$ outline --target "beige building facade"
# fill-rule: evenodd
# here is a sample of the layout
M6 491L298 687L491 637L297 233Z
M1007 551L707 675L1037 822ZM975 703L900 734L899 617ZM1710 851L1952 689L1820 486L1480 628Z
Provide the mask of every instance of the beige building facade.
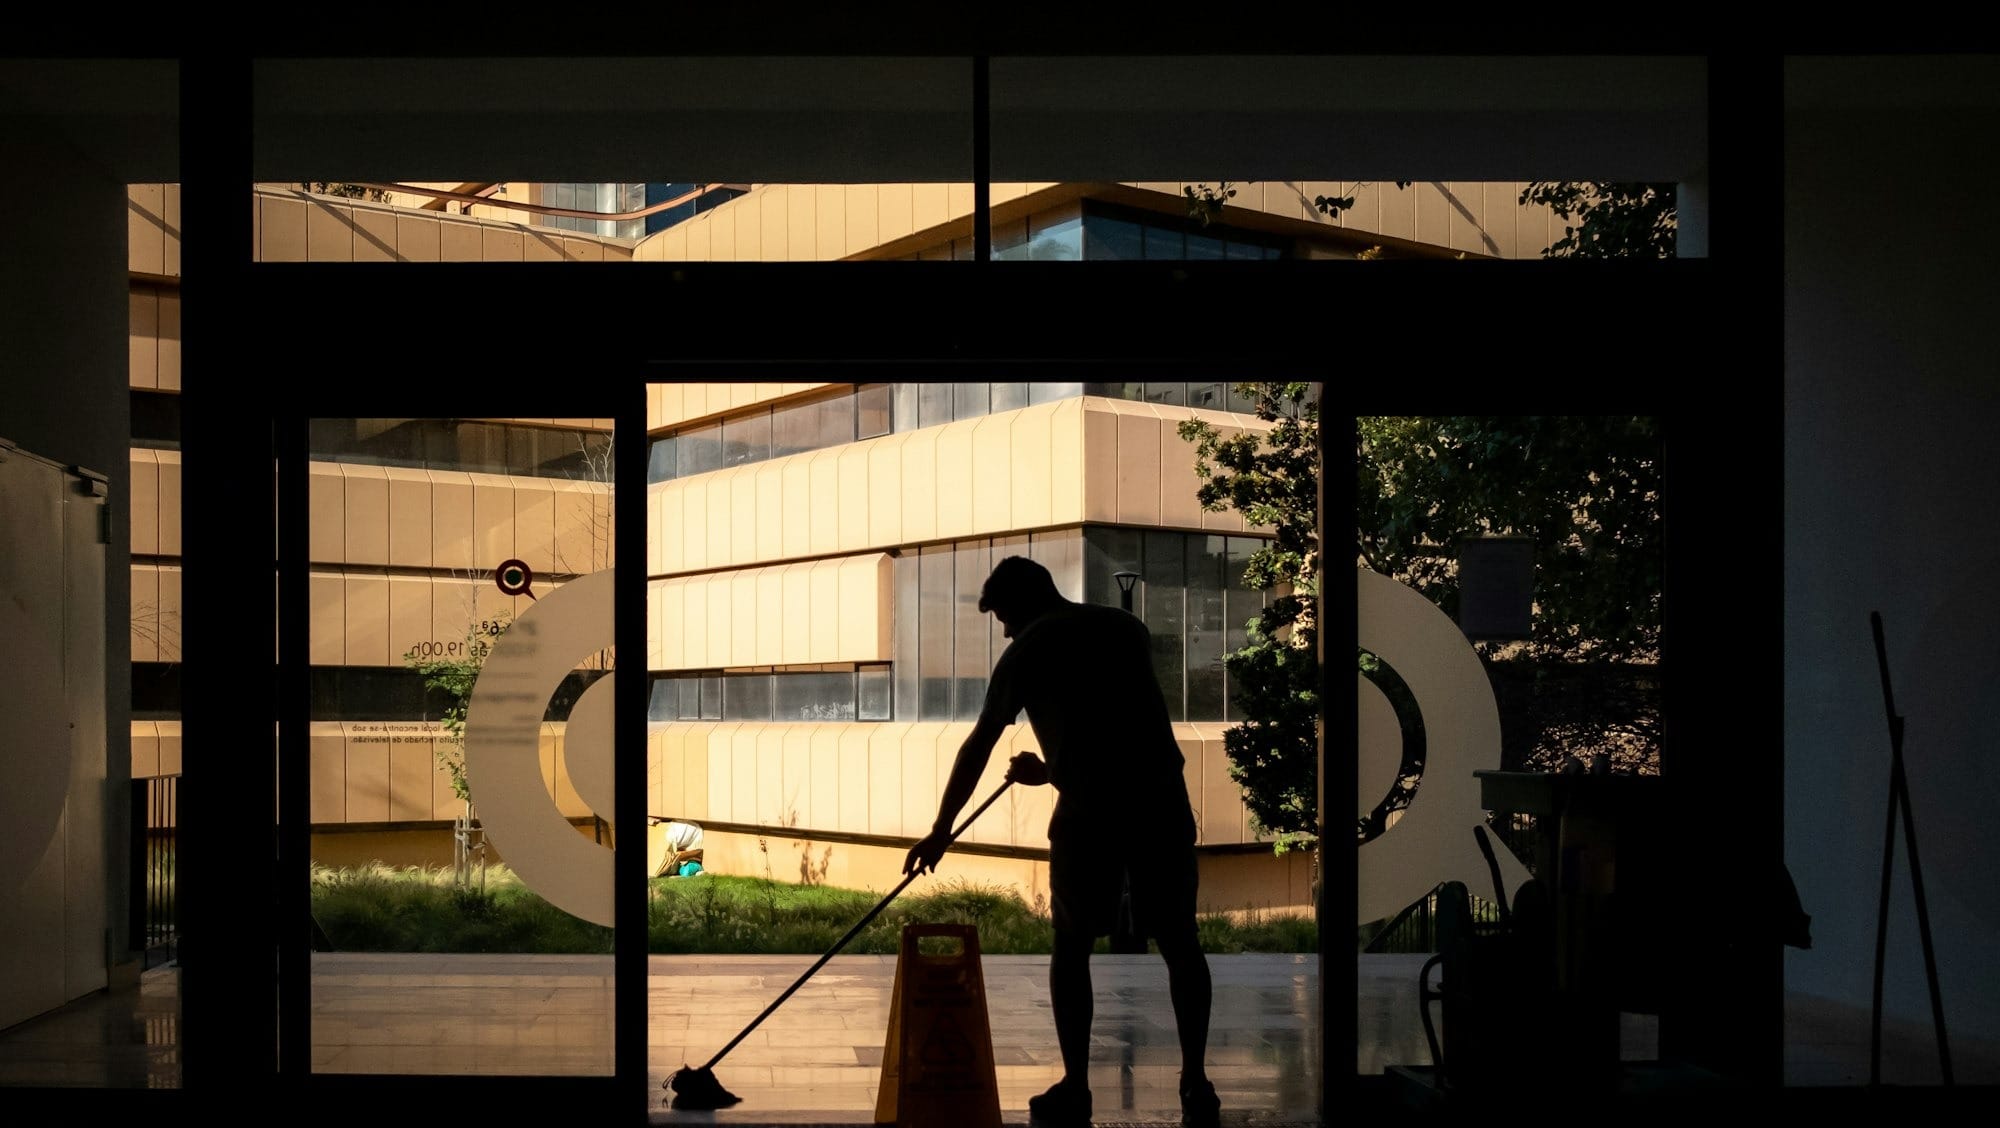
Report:
M1071 598L1116 602L1108 570L1144 560L1140 610L1155 630L1201 839L1206 910L1306 910L1312 895L1307 857L1273 855L1252 829L1222 747L1231 718L1219 659L1261 597L1228 588L1259 534L1234 514L1200 509L1192 448L1175 428L1199 417L1226 431L1260 426L1226 384L951 385L775 383L655 384L647 396L648 437L659 473L645 485L651 697L648 811L704 824L711 870L884 889L897 881L906 845L926 829L985 675L1003 642L963 602L990 563L1015 552L1048 562ZM446 864L453 820L466 813L441 756L451 745L410 659L442 655L531 604L496 589L490 571L503 559L528 563L543 594L612 560L607 419L336 420L315 431L310 487L311 655L315 678L310 780L315 861ZM547 198L535 185L419 185L489 192L494 204L457 204L400 191L381 203L262 185L251 195L259 260L641 262L968 257L972 228L970 184L738 185L729 200L643 239L590 235L502 205ZM1561 232L1547 210L1518 205L1519 184L1266 183L1240 184L1216 226L1189 222L1184 183L993 185L995 257L1531 257ZM154 184L130 189L133 776L172 777L201 744L182 733L174 692L181 613L181 481L174 398L180 392L178 186ZM1047 790L1013 791L971 829L938 878L1011 886L1031 902L1046 891ZM605 833L570 781L560 708L541 734L544 782L557 809L586 835ZM1005 735L980 790L997 786L1006 757L1035 743L1020 723ZM1329 218L1311 206L1316 195L1354 195L1355 207Z

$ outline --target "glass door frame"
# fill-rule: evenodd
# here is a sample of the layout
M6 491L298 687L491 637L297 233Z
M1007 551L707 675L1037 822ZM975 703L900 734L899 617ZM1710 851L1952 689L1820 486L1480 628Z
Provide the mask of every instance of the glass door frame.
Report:
M788 297L796 317L785 333L760 336L756 365L880 379L904 370L1042 373L1051 378L1188 362L1248 372L1310 372L1328 388L1323 420L1379 411L1650 409L1673 416L1685 448L1717 439L1749 440L1750 490L1776 490L1778 332L1759 272L1776 242L1733 231L1740 258L1620 264L1339 262L634 264L630 265L249 263L249 218L229 189L249 183L248 59L232 59L185 80L184 118L221 107L223 136L234 118L245 142L188 159L186 297L190 363L243 374L282 373L275 403L214 384L187 395L188 510L189 730L253 748L282 720L287 754L188 791L190 859L224 857L243 813L278 796L270 906L229 927L242 909L212 883L189 880L190 931L191 1000L187 1087L198 1095L251 1090L300 1099L497 1112L571 1098L637 1118L660 1107L646 1083L645 930L618 930L615 1073L610 1079L321 1076L310 1073L305 864L303 584L304 421L315 416L519 414L615 418L618 480L645 483L644 386L663 377L735 370L743 351L713 338L689 340L674 327L722 325L729 295L754 291ZM227 568L276 543L282 560L274 619L282 645L270 718L227 715L244 682L226 666L230 647L198 618L229 585L195 566ZM1351 964L1321 952L1323 1063L1353 1061ZM644 639L644 539L628 521L618 553L617 639ZM1326 907L1353 903L1354 866L1336 851L1323 863L1322 936L1344 935L1344 916ZM616 823L643 823L644 756L618 758ZM630 678L619 692L619 747L644 746L644 678ZM617 863L620 919L644 919L643 856L631 850ZM1698 585L1716 604L1668 624L1686 636L1747 605L1718 579ZM445 371L482 374L472 391L410 382L410 341ZM1747 363L1772 377L1746 392L1733 365L1715 364L1718 345L1752 325ZM1355 691L1342 679L1324 692L1326 732L1353 731ZM1779 668L1775 609L1756 621L1774 648L1749 658L1753 683L1769 690ZM1362 1088L1349 1069L1323 1069L1322 1109L1350 1106ZM1766 765L1744 786L1750 808L1780 810L1780 768ZM1352 773L1320 773L1324 812L1354 806ZM1758 972L1755 1026L1774 1035L1778 980ZM1688 395L1744 406L1739 419L1707 422L1683 406ZM1554 346L1522 328L1559 304L1570 329ZM534 363L614 374L599 388L523 370ZM1351 603L1327 601L1324 638L1353 637ZM1674 382L1637 383L1579 359L1608 357ZM1778 858L1777 818L1744 847L1755 861ZM1728 498L1713 457L1701 469L1706 499ZM278 467L278 487L244 472L268 451ZM479 335L482 318L519 331L512 340ZM361 311L321 301L340 292L366 297ZM545 319L548 339L520 331L524 314ZM1754 738L1775 737L1775 711L1753 722ZM1724 535L1726 523L1703 515L1685 527ZM1776 576L1775 557L1746 580L1750 590ZM223 967L247 978L240 993L222 991ZM602 336L564 337L564 326L604 327ZM1177 334L1149 341L1142 330L1163 323ZM1453 366L1493 362L1484 380ZM235 504L241 520L201 510ZM263 620L254 612L238 624L254 635ZM1135 306L1158 315L1120 319Z

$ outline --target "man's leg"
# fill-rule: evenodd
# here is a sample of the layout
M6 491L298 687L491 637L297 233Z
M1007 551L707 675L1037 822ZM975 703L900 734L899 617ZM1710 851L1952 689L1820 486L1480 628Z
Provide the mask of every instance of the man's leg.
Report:
M1056 1125L1088 1124L1091 1113L1091 1096L1088 1083L1089 1032L1093 1015L1093 1001L1088 962L1095 938L1086 931L1060 927L1056 930L1050 965L1050 991L1054 1021L1065 1073L1061 1080L1041 1094L1028 1100L1033 1123Z
M1184 1124L1198 1128L1213 1128L1219 1122L1219 1099L1206 1076L1205 1053L1212 1006L1212 982L1209 968L1200 944L1196 919L1198 868L1191 846L1164 848L1147 858L1151 864L1135 872L1135 899L1145 897L1151 930L1168 969L1170 994L1182 1056L1182 1068L1179 1089Z
M1095 937L1085 934L1058 931L1055 935L1050 968L1051 1003L1058 1042L1065 1071L1065 1081L1087 1086L1089 1044L1094 1005L1089 963Z
M1029 1100L1030 1111L1036 1121L1051 1124L1087 1124L1091 1109L1088 1073L1090 1034L1094 1007L1089 961L1096 936L1108 930L1102 926L1106 908L1115 903L1119 870L1107 864L1102 850L1052 834L1049 867L1050 894L1054 937L1050 963L1051 1008L1064 1069L1064 1078L1044 1093Z
M1176 929L1156 938L1161 953L1167 965L1171 1000L1175 1015L1182 1057L1182 1082L1184 1090L1190 1083L1205 1080L1205 1052L1212 1002L1212 984L1210 971L1193 925L1190 921L1185 929Z

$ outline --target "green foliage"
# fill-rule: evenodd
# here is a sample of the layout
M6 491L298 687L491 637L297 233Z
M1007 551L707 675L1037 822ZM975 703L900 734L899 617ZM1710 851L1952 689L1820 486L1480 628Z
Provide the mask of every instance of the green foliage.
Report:
M457 886L450 868L425 867L397 868L377 865L350 869L312 868L312 913L335 948L340 950L386 952L596 953L612 952L612 930L565 913L526 888L506 866L489 867L485 889Z
M1454 618L1458 612L1457 542L1483 534L1525 534L1535 540L1533 638L1514 656L1546 661L1649 661L1657 659L1661 618L1661 436L1652 418L1621 416L1527 416L1519 417L1364 417L1357 420L1356 545L1361 565L1413 587Z
M1269 382L1236 385L1271 429L1226 437L1202 419L1183 420L1179 436L1195 445L1199 503L1209 511L1236 510L1252 525L1272 528L1274 537L1248 559L1243 582L1254 588L1278 591L1248 626L1248 644L1224 658L1245 720L1224 732L1231 776L1239 783L1256 829L1274 835L1276 852L1313 845L1318 837L1316 772L1319 681L1315 611L1319 579L1317 520L1318 462L1318 405L1312 384Z
M339 182L301 182L300 187L307 192L315 194L385 203L390 201L392 195L388 190L369 187L358 184Z
M1673 258L1677 226L1676 189L1672 183L1655 184L1587 181L1531 182L1518 197L1519 204L1544 204L1566 223L1563 237L1541 251L1544 258ZM1206 226L1218 219L1226 201L1236 193L1223 181L1218 191L1203 184L1184 186L1189 214ZM1319 212L1333 219L1355 206L1355 194L1317 196L1312 201ZM1414 181L1402 180L1393 182L1398 189L1408 189ZM1377 252L1356 257L1380 257Z
M421 674L426 688L442 691L450 700L440 720L447 739L435 743L435 759L448 773L454 793L462 802L471 800L464 769L464 725L471 692L492 646L511 624L505 615L469 624L464 638L445 647L442 653L424 657L415 647L403 656L405 666Z
M1220 214L1227 200L1235 196L1236 190L1225 181L1212 188L1205 184L1185 185L1182 190L1187 202L1187 214L1205 227L1210 225Z
M1330 217L1336 218L1343 212L1355 207L1355 196L1350 194L1345 196L1337 196L1319 195L1314 198L1314 205L1317 210ZM1413 181L1395 181L1395 186L1400 189L1407 189ZM1356 190L1365 186L1365 182L1355 184ZM1380 247L1374 249L1379 253Z
M613 951L612 930L569 915L528 890L505 865L489 867L486 890L456 887L449 868L397 868L378 865L346 869L313 867L312 912L334 947L343 951L604 954ZM691 878L652 878L647 940L651 953L819 954L827 950L880 900L879 892L706 874ZM902 926L913 923L963 923L975 926L985 954L1048 954L1054 941L1051 920L1009 890L952 880L928 893L898 898L842 951L893 955L899 948ZM1208 951L1317 951L1317 928L1310 917L1252 913L1239 925L1220 915L1199 921Z
M1356 548L1359 564L1412 587L1456 619L1460 606L1455 546L1465 537L1518 533L1534 540L1534 582L1530 637L1525 641L1477 642L1502 715L1502 766L1511 770L1559 770L1567 761L1604 753L1617 771L1657 771L1661 718L1660 655L1662 573L1661 437L1656 420L1643 417L1530 417L1364 417L1357 420ZM1400 788L1380 815L1395 807L1412 787Z
M1535 181L1522 191L1518 202L1546 205L1565 223L1564 236L1541 252L1545 258L1674 258L1677 223L1676 190L1673 184Z

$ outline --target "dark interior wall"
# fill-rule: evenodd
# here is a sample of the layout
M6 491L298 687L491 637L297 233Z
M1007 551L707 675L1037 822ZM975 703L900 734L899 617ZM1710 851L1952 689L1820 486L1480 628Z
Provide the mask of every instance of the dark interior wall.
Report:
M0 169L0 272L0 436L55 461L108 475L114 527L105 560L107 769L114 786L107 800L107 884L114 952L126 944L124 823L127 793L117 782L130 777L129 630L129 447L127 231L127 182L172 180L172 68L151 63L117 64L0 61Z
M2000 496L1993 421L2000 416L2000 340L1994 315L2000 256L1993 187L2000 182L2000 84L1988 59L1814 60L1790 67L1785 144L1785 833L1787 857L1814 930L1811 951L1787 950L1787 989L1869 1006L1890 766L1888 733L1868 614L1882 612L1898 712L1907 717L1906 759L1947 1018L1953 1034L2000 1036L2000 969L1991 958L2000 930L2000 811L2000 593ZM1908 865L1899 830L1885 997L1889 1015L1928 1023L1930 1013Z

